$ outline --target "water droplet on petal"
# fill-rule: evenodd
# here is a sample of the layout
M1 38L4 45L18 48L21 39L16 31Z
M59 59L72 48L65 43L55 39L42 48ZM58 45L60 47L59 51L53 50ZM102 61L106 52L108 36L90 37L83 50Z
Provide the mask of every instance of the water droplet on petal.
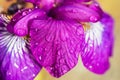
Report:
M35 28L35 31L38 32L38 30L39 29Z
M91 16L90 19L91 22L97 22L98 20L99 19L95 16Z
M43 50L43 48L38 48L38 52L42 52Z
M92 69L92 66L89 66L90 69Z
M61 51L59 49L58 54L59 55L61 55Z
M25 36L26 35L26 31L23 29L19 29L17 30L16 30L15 34L17 34L19 36Z
M8 71L8 75L11 75L10 71L9 73Z
M53 70L53 67L50 67L51 70Z
M101 64L97 63L97 67L98 66Z
M60 59L60 62L61 64L65 62L65 60L64 59Z
M35 74L33 74L33 77L35 77Z
M21 13L21 10L18 10L18 13Z
M38 42L36 42L35 45L38 45Z
M27 15L27 12L23 12L22 14L23 16Z
M68 68L65 64L62 69L63 69L63 73L66 73L68 70Z
M42 60L42 58L43 57L39 56L39 60Z
M29 9L29 12L33 11L31 10L33 9Z
M74 52L71 48L70 52L73 53Z

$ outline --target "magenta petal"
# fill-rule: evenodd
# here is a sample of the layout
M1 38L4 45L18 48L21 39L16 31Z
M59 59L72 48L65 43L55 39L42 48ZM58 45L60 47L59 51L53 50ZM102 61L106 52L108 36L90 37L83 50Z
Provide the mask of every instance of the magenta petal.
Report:
M41 66L36 63L36 62L31 54L31 53L28 48L26 41L22 38L17 36L15 36L12 34L8 32L7 31L5 26L6 24L6 22L2 22L2 24L0 21L0 80L33 80L40 70L41 68Z
M105 13L103 15L103 19L101 19L101 23L104 25L104 30L106 31L103 31L107 34L104 36L108 37L107 42L109 44L109 48L108 46L110 52L108 52L109 56L112 56L114 44L114 31L113 33L114 29L114 22L113 18L109 15ZM109 40L109 41L108 42L108 40Z
M19 36L26 36L28 33L28 22L32 19L40 17L41 18L45 16L45 12L39 9L30 10L32 9L30 9L26 9L17 13L16 14L12 19L10 23L9 23L7 27L8 31L15 34Z
M109 62L109 57L111 56L112 52L114 39L113 38L113 21L111 17L105 14L104 15L103 19L99 22L95 23L90 23L91 25L90 30L89 28L86 32L85 41L83 44L83 50L81 54L81 56L84 66L91 71L98 74L102 74L106 72L108 69L110 65Z
M92 3L88 5L89 7L90 8L95 11L102 17L104 13L99 4L97 1L93 1Z
M78 20L82 22L96 22L97 21L102 17L98 14L100 13L98 13L94 10L93 10L90 8L83 5L77 4L67 4L63 6L61 6L56 9L55 10L56 17L62 18L60 17L68 19L73 19Z
M34 20L32 23L30 31L31 41L31 48L34 55L40 64L46 68L50 74L54 76L55 77L59 77L63 75L70 70L77 64L78 58L78 54L83 35L83 29L80 24L79 24L72 22L56 20L49 19L51 20Z

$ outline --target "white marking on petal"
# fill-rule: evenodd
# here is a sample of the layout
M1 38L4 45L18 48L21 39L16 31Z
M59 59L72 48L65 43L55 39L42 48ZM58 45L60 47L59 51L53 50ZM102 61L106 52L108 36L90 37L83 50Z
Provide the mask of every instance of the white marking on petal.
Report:
M22 38L9 33L6 31L6 28L2 28L3 31L0 32L0 40L1 38L0 43L1 46L6 46L8 49L6 53L11 53L11 57L14 57L14 53L18 53L21 58L22 58L23 52L23 51L27 53L28 53L28 52L25 46L26 46L26 43L24 39Z
M87 42L90 43L92 47L93 45L92 46L93 43L91 42L94 42L94 46L100 45L102 41L102 37L103 29L103 25L99 22L95 23L90 23L91 27L90 25L90 29L86 32L86 37L85 38L86 44ZM89 41L90 42L88 42L88 41Z
M24 38L17 36L8 32L5 26L6 24L7 26L7 22L3 20L3 24L5 25L0 25L0 51L1 49L0 53L1 55L0 54L1 59L0 60L2 61L1 66L0 68L4 70L5 70L6 75L4 76L6 76L6 80L10 80L8 79L12 80L18 78L20 80L33 80L33 79L36 75L40 69L40 66L36 65L36 64L32 58L32 55L28 54L31 52L29 52L27 46L26 48L27 41L24 40ZM29 73L29 77L25 77L27 76L26 75L28 76ZM0 17L1 19L1 15Z

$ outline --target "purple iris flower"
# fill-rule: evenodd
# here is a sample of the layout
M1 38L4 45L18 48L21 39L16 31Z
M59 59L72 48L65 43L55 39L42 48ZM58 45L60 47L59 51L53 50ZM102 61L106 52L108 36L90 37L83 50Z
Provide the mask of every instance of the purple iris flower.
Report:
M7 80L14 80L18 77L18 80L31 80L37 75L38 71L40 71L42 65L52 76L56 77L60 77L72 69L78 62L78 57L81 56L82 61L85 67L89 70L93 72L98 74L102 74L106 72L110 66L109 62L109 58L112 54L113 45L114 41L113 28L113 19L109 15L102 11L102 10L97 2L93 0L25 0L25 1L33 3L34 7L33 9L24 9L16 13L10 21L10 22L6 20L1 17L0 26L1 24L0 37L0 47L3 52L0 52L0 57L1 55L0 61L1 63L0 67L1 71L0 73L2 74L0 77L4 78Z
M39 72L39 71L41 68L41 66L37 63L35 59L32 55L31 50L29 49L27 40L23 37L20 37L12 33L9 33L6 28L6 27L10 21L8 18L1 14L0 17L0 80L33 80Z

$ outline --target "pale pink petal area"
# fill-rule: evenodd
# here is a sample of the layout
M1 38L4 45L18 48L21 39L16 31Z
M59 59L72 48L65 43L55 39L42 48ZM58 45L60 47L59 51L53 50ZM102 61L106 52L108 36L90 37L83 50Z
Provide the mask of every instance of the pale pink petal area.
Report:
M103 15L103 19L100 21L96 23L90 23L90 29L87 30L85 34L86 35L85 38L85 42L83 44L83 49L81 55L82 60L85 67L91 71L98 74L102 74L106 72L109 68L110 64L109 62L109 58L112 54L114 41L113 32L113 20L109 15L105 14Z
M34 56L35 56L37 60L42 66L46 68L49 73L55 77L59 77L63 75L70 70L77 64L78 60L78 55L80 50L80 46L83 39L83 33L84 35L83 29L81 25L74 22L65 21L59 20L47 19L49 20L35 20L33 21L31 26L30 33L31 41L30 39L31 47L32 51Z

